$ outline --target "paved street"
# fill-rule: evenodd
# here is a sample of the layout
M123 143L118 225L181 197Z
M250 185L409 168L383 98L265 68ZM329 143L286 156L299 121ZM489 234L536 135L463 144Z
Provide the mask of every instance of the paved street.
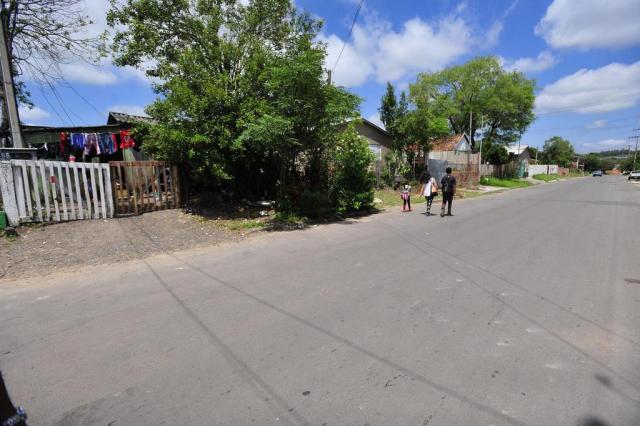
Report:
M32 424L179 425L183 424L446 425L530 424L535 425L640 425L640 188L617 176L568 180L454 203L454 218L424 217L422 204L412 213L389 212L354 221L315 227L305 231L267 234L242 242L90 269L86 272L30 282L0 282L0 366L15 401L27 407Z

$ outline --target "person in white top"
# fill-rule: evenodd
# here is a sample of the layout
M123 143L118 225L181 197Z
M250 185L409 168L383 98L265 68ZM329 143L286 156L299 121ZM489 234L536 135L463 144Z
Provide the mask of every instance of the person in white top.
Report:
M427 206L426 215L428 216L432 215L430 212L431 206L434 198L437 194L437 189L438 191L436 180L427 172L424 177L421 191L421 195L425 197Z

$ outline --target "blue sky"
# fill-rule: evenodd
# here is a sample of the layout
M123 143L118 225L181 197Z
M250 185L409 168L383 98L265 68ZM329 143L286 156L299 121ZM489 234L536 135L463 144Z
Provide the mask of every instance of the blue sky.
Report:
M476 55L498 55L506 67L524 72L537 81L536 120L522 138L522 143L540 147L551 136L558 135L569 139L580 153L626 147L633 128L640 128L640 2L636 0L487 0L465 1L366 0L358 21L334 72L334 80L364 98L361 109L362 116L378 122L377 109L387 81L405 90L421 71L437 71L447 66L463 63ZM154 98L149 82L140 70L115 68L106 60L100 67L93 67L83 63L64 65L66 78L75 90L59 87L61 102L32 84L31 89L36 108L22 111L22 120L31 124L76 125L104 123L109 109L139 114ZM332 68L343 45L359 0L296 0L297 6L324 20L325 24L320 39L328 44L327 68ZM97 33L104 28L104 14L109 6L107 1L87 0L87 11L96 23L91 30Z

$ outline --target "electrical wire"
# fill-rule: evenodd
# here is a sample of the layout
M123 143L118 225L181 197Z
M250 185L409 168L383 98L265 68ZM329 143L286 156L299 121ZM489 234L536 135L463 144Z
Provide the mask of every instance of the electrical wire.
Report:
M360 0L358 5L351 25L342 47L332 69L332 73L335 70L341 57L352 34L354 27L356 23L361 9L363 5L365 0Z

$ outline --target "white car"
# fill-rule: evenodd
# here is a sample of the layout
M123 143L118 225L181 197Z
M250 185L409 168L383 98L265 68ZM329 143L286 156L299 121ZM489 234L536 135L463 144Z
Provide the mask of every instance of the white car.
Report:
M628 176L628 180L632 180L632 179L636 180L640 180L640 170L636 170L631 172L630 173Z

